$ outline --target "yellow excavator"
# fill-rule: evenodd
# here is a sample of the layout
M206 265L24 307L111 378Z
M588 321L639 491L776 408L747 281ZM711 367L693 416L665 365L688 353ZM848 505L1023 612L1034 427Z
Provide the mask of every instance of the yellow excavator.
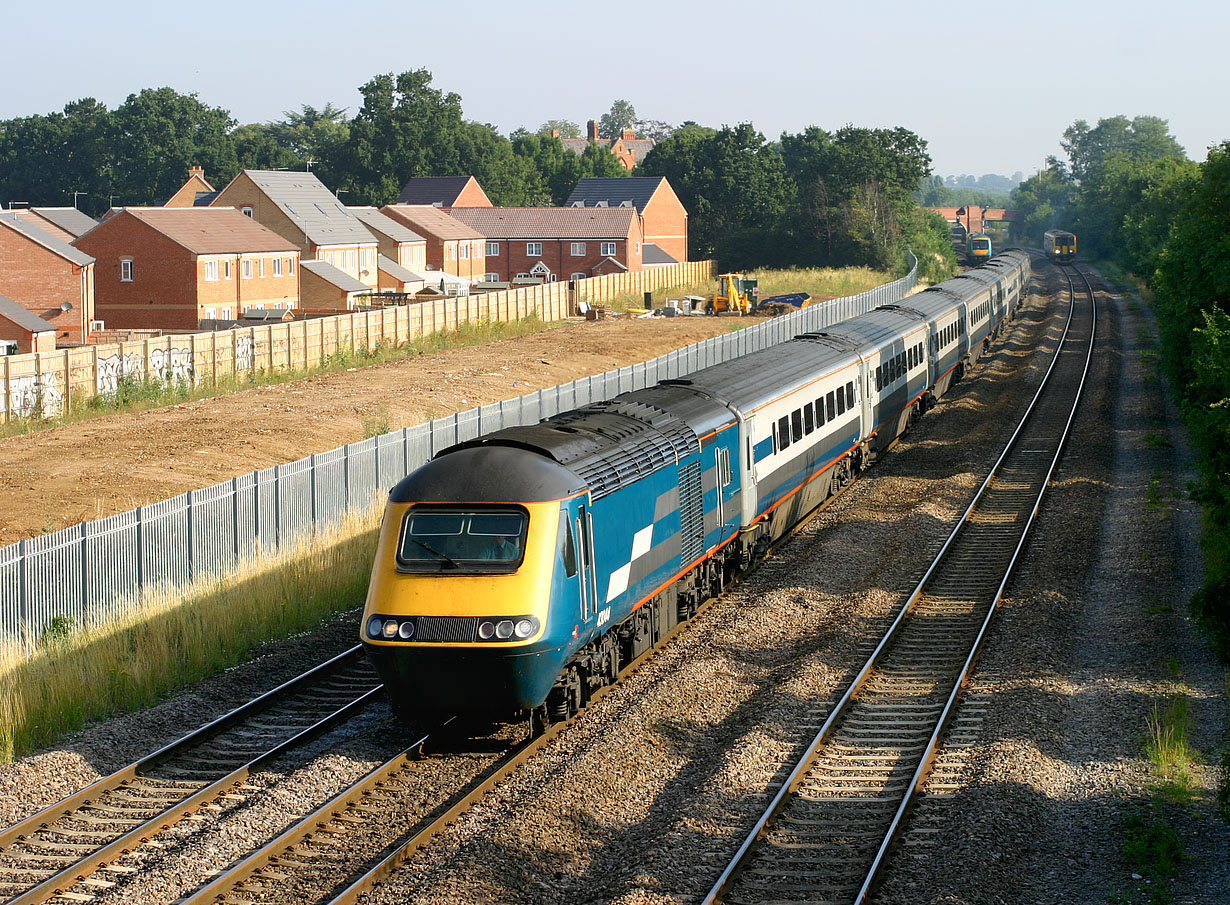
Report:
M749 314L756 305L758 294L757 280L746 278L740 273L728 273L717 276L718 292L708 298L705 305L705 313L717 315L726 312L737 313L741 316Z

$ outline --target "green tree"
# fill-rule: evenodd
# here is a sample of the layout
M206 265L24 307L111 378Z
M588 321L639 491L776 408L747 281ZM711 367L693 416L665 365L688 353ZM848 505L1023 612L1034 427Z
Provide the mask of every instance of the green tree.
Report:
M634 107L627 101L621 99L613 102L612 106L608 112L600 117L599 124L599 136L606 139L612 139L620 137L623 130L633 128L637 118Z
M1093 174L1114 155L1125 155L1136 162L1167 158L1185 159L1186 155L1176 139L1169 134L1167 120L1151 116L1138 116L1132 119L1121 115L1099 120L1092 129L1085 120L1078 120L1064 132L1061 146L1068 157L1073 178L1080 182Z
M329 101L320 109L304 104L299 111L284 111L282 120L268 125L277 143L302 161L322 160L334 155L339 147L344 145L349 133L349 122L346 116L347 108L337 108Z
M1068 228L1074 225L1077 188L1071 179L1064 165L1056 158L1050 157L1046 168L1024 182L1013 191L1009 206L1020 211L1022 239L1040 246L1044 231L1055 228Z
M195 94L184 95L165 87L145 90L129 96L110 116L107 141L110 190L117 205L140 205L161 204L183 185L189 166L200 165L211 178L225 184L237 171L238 163L230 133L235 124L228 111L201 103Z
M257 123L242 125L232 131L231 137L234 142L238 169L305 169L305 160L280 143L274 129L269 124ZM215 175L207 172L207 176L211 178ZM220 187L222 183L214 183Z
M582 131L579 124L565 119L553 119L545 122L536 129L536 134L543 135L550 137L554 132L558 133L558 138L568 138L573 139L582 137Z
M101 213L106 207L110 191L107 147L111 116L104 105L91 97L67 104L62 112L14 119L0 123L0 202L26 202L32 205L70 205L75 203L88 212Z

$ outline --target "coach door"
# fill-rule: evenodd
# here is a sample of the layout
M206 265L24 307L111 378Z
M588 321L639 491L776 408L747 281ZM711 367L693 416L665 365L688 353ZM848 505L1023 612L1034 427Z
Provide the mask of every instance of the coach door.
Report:
M587 621L600 609L597 598L592 529L592 515L586 505L580 505L576 519L577 535L579 547L579 558L581 569L581 608L582 622Z

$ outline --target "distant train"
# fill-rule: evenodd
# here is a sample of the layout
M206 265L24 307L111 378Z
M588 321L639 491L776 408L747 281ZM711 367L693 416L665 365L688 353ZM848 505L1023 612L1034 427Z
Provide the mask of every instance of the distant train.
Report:
M399 716L412 717L442 712L484 716L528 714L536 730L574 714L601 687L753 563L805 516L875 460L981 356L1025 297L1032 267L1028 255L1014 249L967 273L819 332L527 426L507 428L444 450L391 489L359 634Z
M989 236L984 233L972 233L968 237L966 260L970 265L979 266L987 262L993 255L992 241Z
M1055 229L1047 231L1044 235L1044 251L1048 259L1061 263L1072 262L1076 256L1076 236L1070 232Z

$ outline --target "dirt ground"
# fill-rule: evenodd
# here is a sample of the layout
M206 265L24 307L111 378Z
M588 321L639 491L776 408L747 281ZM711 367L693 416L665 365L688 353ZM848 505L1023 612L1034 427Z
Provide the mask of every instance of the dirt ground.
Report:
M147 504L258 469L288 462L362 439L369 433L418 424L449 413L510 398L587 375L643 361L735 328L739 322L724 318L615 318L594 322L579 321L532 335L482 346L422 355L406 361L349 370L133 414L117 414L23 436L0 439L0 546Z

